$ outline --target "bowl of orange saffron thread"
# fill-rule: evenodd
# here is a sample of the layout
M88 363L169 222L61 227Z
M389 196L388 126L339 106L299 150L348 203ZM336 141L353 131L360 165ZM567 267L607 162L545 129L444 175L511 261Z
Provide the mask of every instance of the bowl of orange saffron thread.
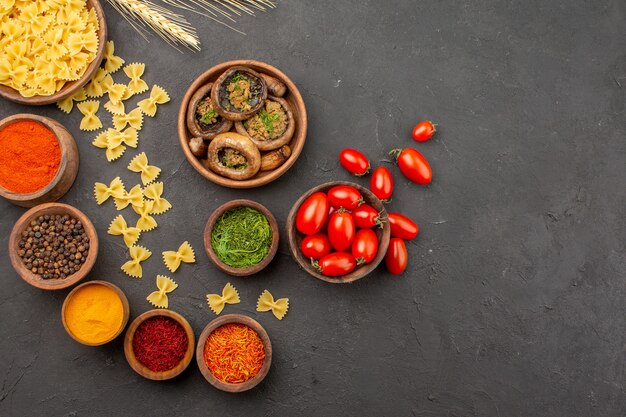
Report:
M32 207L39 204L58 200L68 191L77 176L79 165L79 155L75 140L65 127L51 118L30 114L17 114L0 120L0 195L12 203L24 207Z
M272 358L272 349L269 337L264 328L256 321L249 317L238 314L230 314L218 318L210 322L203 331L198 341L196 352L196 358L200 371L210 384L223 391L235 393L250 390L259 384L266 376L270 369Z

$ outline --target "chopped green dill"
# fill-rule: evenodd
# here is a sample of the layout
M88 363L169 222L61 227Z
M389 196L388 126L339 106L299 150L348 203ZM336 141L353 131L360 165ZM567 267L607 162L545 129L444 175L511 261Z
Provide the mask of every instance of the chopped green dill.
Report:
M203 114L200 120L200 122L201 122L205 124L209 124L210 120L211 120L216 117L217 114L215 110L213 109L212 109L207 112L208 113Z
M272 134L274 129L273 122L281 120L280 119L280 115L276 113L272 115L268 114L266 110L262 110L259 112L259 116L266 130L269 134Z

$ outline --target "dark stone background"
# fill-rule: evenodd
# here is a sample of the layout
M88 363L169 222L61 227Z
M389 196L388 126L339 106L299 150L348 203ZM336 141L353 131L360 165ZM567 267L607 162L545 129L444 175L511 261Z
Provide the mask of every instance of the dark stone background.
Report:
M111 203L98 208L92 196L93 183L121 175L128 186L140 180L124 167L136 152L128 152L117 163L106 163L103 152L90 145L93 134L78 131L80 114L64 115L54 107L31 108L0 102L1 117L26 110L58 119L74 133L82 155L78 180L62 201L79 207L95 222L101 242L99 259L89 278L110 280L127 292L133 317L151 308L144 298L154 287L154 275L165 272L159 253L189 239L199 260L171 275L181 286L170 296L171 308L187 317L197 333L215 316L205 305L204 294L219 291L228 280L238 288L243 302L224 311L248 314L265 325L275 348L274 364L265 382L254 391L233 396L211 388L194 365L176 380L159 383L142 379L129 368L122 352L122 339L100 348L81 347L63 332L59 311L67 291L43 292L25 285L11 269L6 253L1 254L0 416L222 415L243 416L626 416L624 353L626 250L626 155L624 102L626 89L626 3L620 0L576 1L427 1L295 2L284 1L271 13L240 18L237 26L248 33L243 37L198 16L190 16L203 41L203 52L181 54L154 37L147 44L107 5L108 25L118 51L129 62L147 62L146 81L163 85L173 100L160 108L156 119L146 119L139 146L163 171L166 193L175 208L159 218L160 228L140 238L153 252L141 281L128 278L119 269L126 256L120 238L105 233L116 212ZM431 119L441 124L435 140L415 146L427 156L435 172L430 187L412 185L393 167L397 190L390 208L416 218L422 231L409 245L410 265L403 277L392 277L382 269L354 285L336 286L317 281L298 269L289 255L284 233L279 254L266 271L248 279L230 278L216 270L203 252L202 231L209 213L226 200L248 197L268 206L283 225L291 204L307 189L325 181L351 178L337 163L338 152L347 145L363 150L377 165L392 147L413 146L409 131L421 119ZM239 191L221 188L203 179L186 163L176 133L177 106L191 81L210 66L234 58L257 58L279 67L298 84L307 105L310 123L305 151L287 175L263 188ZM291 310L282 322L254 311L256 299L264 288L291 301ZM25 211L1 201L0 246L4 247L14 221Z

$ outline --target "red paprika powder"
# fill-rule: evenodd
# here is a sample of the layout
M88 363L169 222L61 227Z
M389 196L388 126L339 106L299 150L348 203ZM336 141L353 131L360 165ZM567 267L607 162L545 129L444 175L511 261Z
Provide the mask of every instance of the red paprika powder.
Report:
M31 193L42 189L52 181L58 170L61 160L61 152L59 143L54 133L39 122L28 120L19 120L0 129L0 186L14 193Z
M163 372L172 369L182 361L186 353L189 342L184 328L176 321L168 317L158 316L148 319L139 325L133 336L132 344L134 353L137 360L151 370L155 372Z

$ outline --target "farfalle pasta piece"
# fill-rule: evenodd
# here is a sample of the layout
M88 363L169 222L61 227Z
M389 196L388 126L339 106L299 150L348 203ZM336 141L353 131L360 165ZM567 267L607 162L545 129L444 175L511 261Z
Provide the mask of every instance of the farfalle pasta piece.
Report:
M99 102L95 100L89 100L78 103L77 106L78 110L84 115L80 123L80 129L86 131L91 131L96 130L102 128L102 124L100 120L96 114L99 108Z
M113 115L121 115L125 113L125 106L123 101L118 101L120 102L114 103L110 100L105 103L103 107L109 112Z
M239 295L233 284L227 283L224 287L221 295L217 294L206 294L207 302L211 310L217 315L221 313L226 303L227 304L237 304L241 301Z
M126 114L115 114L113 117L113 124L115 129L119 130L123 129L128 125L137 130L141 129L143 122L143 114L140 108L138 107Z
M126 85L117 83L113 83L106 86L106 91L108 95L110 103L117 104L121 102L126 90Z
M119 197L115 197L114 200L116 208L119 211L125 208L130 204L133 208L136 207L143 207L144 203L143 196L143 192L140 185L135 185L130 191L126 191Z
M151 211L152 214L161 214L169 210L172 206L170 202L164 198L162 196L164 186L163 182L155 182L145 187L143 192L145 197L149 199L153 200L153 207Z
M92 98L96 98L104 96L105 91L105 87L109 78L105 77L108 75L104 69L98 68L95 72L91 80L84 88L87 96ZM105 85L102 84L104 80Z
M150 201L144 201L142 206L138 207L133 205L133 210L140 216L136 224L136 227L143 231L148 231L152 230L158 226L156 220L150 215L153 207L153 201L149 200Z
M114 73L120 69L124 63L124 59L114 54L115 50L115 46L113 40L106 41L104 57L105 62L104 65L104 69L110 74Z
M154 306L158 308L168 308L168 298L167 294L173 292L178 286L178 284L170 278L166 276L161 275L157 275L156 283L158 290L150 293L146 299Z
M133 63L125 66L123 69L124 72L130 80L127 87L133 95L145 92L149 89L147 83L143 80L141 78L145 70L145 64L141 63Z
M129 249L130 260L126 262L121 266L121 270L131 277L137 278L141 278L143 273L141 263L149 258L153 254L149 250L141 246L131 246Z
M122 142L123 137L119 135L112 134L115 130L110 128L98 134L92 142L93 145L99 148L105 149L106 158L110 162L119 158L126 150L126 146Z
M256 311L261 312L271 311L278 320L282 320L286 314L288 310L289 306L289 298L282 298L275 301L272 295L268 290L264 290L259 298L257 302L257 306Z
M109 129L108 134L108 140L113 144L117 145L122 143L132 148L136 148L138 145L138 133L136 129L130 127L123 131L119 131L114 129Z
M150 97L142 100L137 103L138 107L141 108L142 112L151 117L155 117L157 109L157 104L163 104L169 102L170 100L169 96L165 90L161 87L157 85L154 85L150 93Z
M129 227L126 221L122 215L118 215L111 223L107 232L112 235L119 236L117 235L122 235L125 243L129 248L135 244L139 238L141 233L140 229L136 227Z
M97 204L101 205L111 197L120 197L124 195L125 191L124 185L120 177L116 177L111 181L109 185L100 182L96 182L94 186L94 194Z
M134 157L129 163L128 168L130 171L140 173L142 182L145 186L146 185L155 180L160 175L161 169L155 166L149 165L147 157L144 151Z
M73 108L73 103L82 101L86 100L87 97L84 89L82 88L71 96L57 102L57 107L62 111L69 114Z
M195 263L195 256L194 251L190 244L186 241L180 245L177 251L164 251L162 254L165 265L171 272L175 272L180 266L181 262L190 263Z

